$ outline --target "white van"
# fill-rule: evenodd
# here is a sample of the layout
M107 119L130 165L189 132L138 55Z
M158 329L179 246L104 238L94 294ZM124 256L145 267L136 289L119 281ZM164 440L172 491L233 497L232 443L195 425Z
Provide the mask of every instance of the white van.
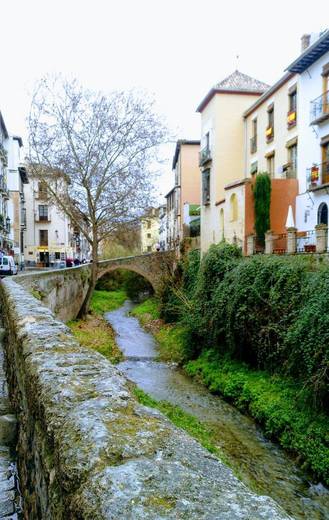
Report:
M14 257L8 256L3 256L1 257L0 258L0 276L7 275L17 275L18 270L13 258Z

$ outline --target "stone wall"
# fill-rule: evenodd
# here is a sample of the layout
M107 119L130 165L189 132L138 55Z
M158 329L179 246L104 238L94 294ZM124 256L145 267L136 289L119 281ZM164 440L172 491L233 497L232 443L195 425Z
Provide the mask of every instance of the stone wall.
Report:
M65 322L71 319L75 319L80 309L87 291L90 273L90 269L89 265L81 266L58 270L32 272L16 276L15 281L28 290L45 305L60 319Z
M233 520L246 518L280 520L289 519L271 499L253 494L235 478L230 470L181 430L175 427L160 413L139 404L132 395L131 386L120 372L101 355L80 346L63 323L57 320L50 311L12 279L7 279L0 284L0 301L7 335L5 343L10 391L19 422L18 445L19 468L25 505L24 515L27 520L80 519L92 520L187 519L191 520L210 519Z

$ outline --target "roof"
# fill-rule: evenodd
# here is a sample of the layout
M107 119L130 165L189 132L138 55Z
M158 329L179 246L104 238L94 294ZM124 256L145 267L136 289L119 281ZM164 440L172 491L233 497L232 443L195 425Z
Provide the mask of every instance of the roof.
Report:
M287 72L271 87L261 96L245 111L243 115L245 118L249 115L265 101L269 98L284 84L295 76L295 74L290 72Z
M176 147L173 159L172 168L173 169L175 168L177 163L180 151L182 145L196 145L200 146L200 140L186 140L180 139L182 140L178 140L176 144Z
M324 54L329 50L329 31L327 28L320 37L311 45L294 61L285 69L291 72L295 72L300 73L304 71Z
M208 93L197 108L197 112L202 112L202 111L216 93L246 94L257 95L263 94L270 87L269 85L243 73L237 70L220 82L215 85Z

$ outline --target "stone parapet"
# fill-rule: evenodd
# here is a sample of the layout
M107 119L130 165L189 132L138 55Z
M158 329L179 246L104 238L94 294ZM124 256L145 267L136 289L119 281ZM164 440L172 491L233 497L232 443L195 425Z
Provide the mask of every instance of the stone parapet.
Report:
M290 518L270 498L253 494L233 475L232 471L161 414L138 403L131 393L131 386L120 372L101 355L80 346L63 323L55 319L51 312L11 279L6 279L0 286L0 298L6 332L5 345L7 360L9 388L19 423L18 454L21 485L25 502L25 517L30 520L49 519L131 520L146 519L220 519L239 520L243 518L281 520Z

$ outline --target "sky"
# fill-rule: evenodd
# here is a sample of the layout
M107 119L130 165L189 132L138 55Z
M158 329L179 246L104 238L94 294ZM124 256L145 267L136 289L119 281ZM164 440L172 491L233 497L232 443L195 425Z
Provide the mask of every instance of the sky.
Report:
M282 75L284 70L300 53L300 37L305 33L321 31L329 27L328 6L328 0L315 0L311 3L294 0L235 0L230 2L217 0L20 0L11 1L0 0L1 67L0 72L0 108L9 131L26 139L26 118L29 112L30 96L34 83L47 73L60 73L78 78L85 87L107 92L117 89L143 88L155 96L158 113L165 116L170 129L175 138L200 139L200 115L196 113L196 107L212 86L237 69L271 85ZM165 160L161 167L162 173L158 180L159 197L164 196L174 184L171 163L175 146L174 142L163 150Z

